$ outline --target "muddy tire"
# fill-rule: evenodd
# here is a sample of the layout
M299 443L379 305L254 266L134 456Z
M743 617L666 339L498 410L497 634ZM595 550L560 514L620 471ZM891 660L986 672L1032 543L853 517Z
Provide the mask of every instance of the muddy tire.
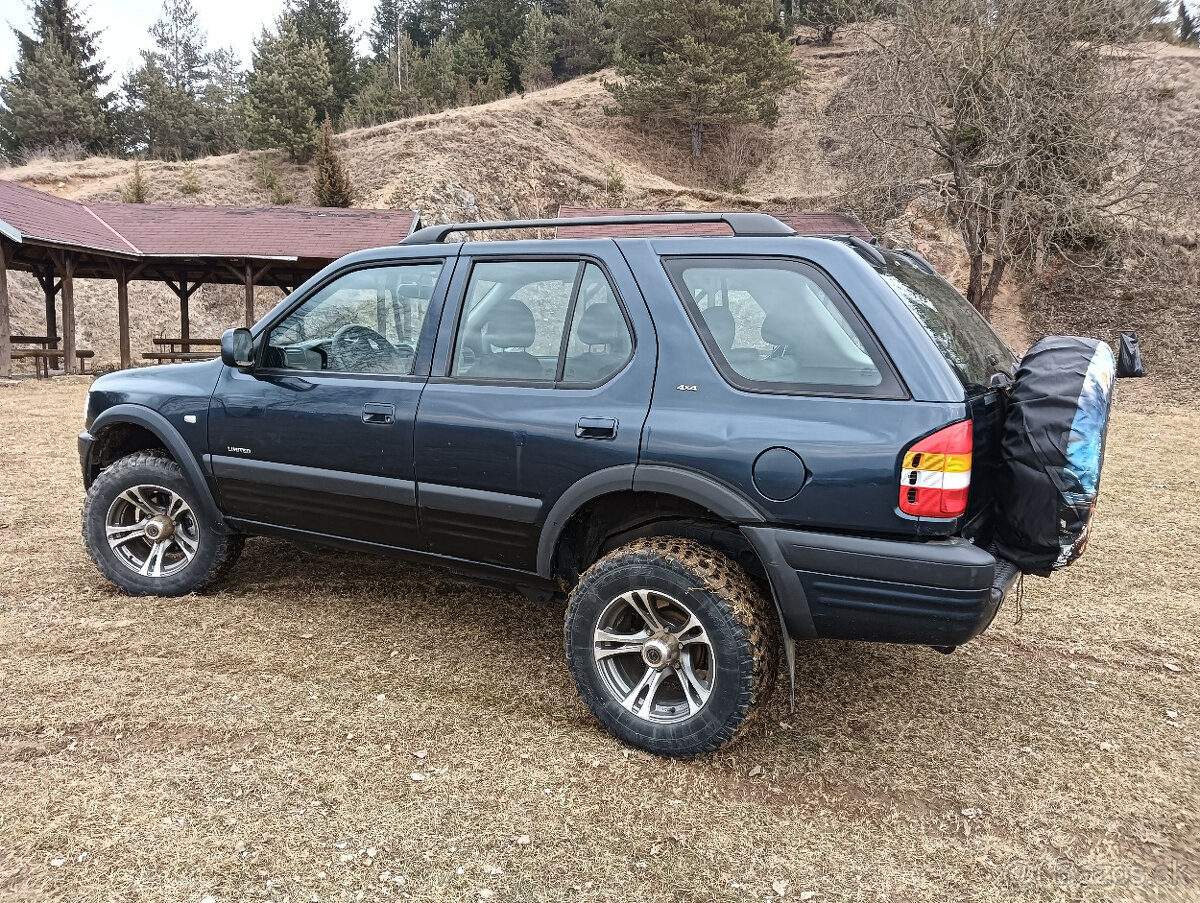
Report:
M565 623L565 644L568 663L584 701L609 731L628 744L664 756L690 756L715 750L730 742L773 688L779 661L778 621L769 603L740 568L722 554L690 540L661 537L641 539L611 552L585 572L570 597Z
M86 549L103 576L128 595L181 596L204 589L223 578L238 560L245 538L217 532L201 505L199 498L177 463L163 453L150 451L124 457L100 473L89 489L83 509L82 531Z

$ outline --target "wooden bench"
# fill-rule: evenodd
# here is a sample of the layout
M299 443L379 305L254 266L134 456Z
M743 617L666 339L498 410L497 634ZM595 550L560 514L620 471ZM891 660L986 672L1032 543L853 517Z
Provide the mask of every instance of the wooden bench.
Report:
M64 350L41 348L39 349L13 349L11 353L12 359L32 359L34 362L36 378L50 378L50 361L61 361L65 355ZM86 361L94 357L95 351L79 349L74 353L79 363L81 373L86 373Z
M218 353L203 351L144 351L141 356L147 360L167 361L186 360L212 360L212 358L218 357Z
M169 350L144 352L141 356L145 359L166 362L186 361L211 359L218 356L221 342L219 338L160 338L152 339L153 344L161 348L165 347ZM211 351L193 351L192 348L197 346L203 348L211 348Z

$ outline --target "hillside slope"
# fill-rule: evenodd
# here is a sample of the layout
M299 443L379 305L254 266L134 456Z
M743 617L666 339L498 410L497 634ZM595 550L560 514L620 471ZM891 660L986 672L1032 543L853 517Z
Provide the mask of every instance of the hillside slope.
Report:
M598 74L482 106L458 109L344 133L337 140L364 207L411 207L420 210L426 222L553 215L560 204L655 206L703 209L837 209L840 175L825 161L820 139L827 131L824 109L859 47L847 42L828 49L802 45L795 53L806 77L782 98L780 122L753 147L713 148L705 167L695 165L684 147L638 131L621 118L604 114L610 99ZM258 173L264 165L276 171L280 185L301 204L311 203L311 169L265 150L205 158L191 164L202 190L190 196L181 190L185 165L151 160L143 164L152 203L269 204L272 198ZM1 172L0 176L70 198L116 200L132 171L132 161L96 158L68 163L37 161ZM1162 88L1152 100L1179 130L1195 129L1200 102L1200 53L1156 46L1154 66L1162 72ZM116 362L115 293L112 283L81 284L76 292L80 346L94 348L101 364ZM888 227L887 233L918 248L954 279L964 272L953 229L918 211L910 211ZM134 353L148 349L152 337L178 331L175 296L154 283L135 283L130 291ZM193 300L193 335L212 335L238 320L240 288L209 287ZM43 332L42 300L32 279L14 277L14 332ZM1020 302L1024 287L1014 281L998 306L1000 326L1015 346L1026 344ZM739 152L751 158L738 172L720 171ZM264 289L257 308L262 313L279 295Z

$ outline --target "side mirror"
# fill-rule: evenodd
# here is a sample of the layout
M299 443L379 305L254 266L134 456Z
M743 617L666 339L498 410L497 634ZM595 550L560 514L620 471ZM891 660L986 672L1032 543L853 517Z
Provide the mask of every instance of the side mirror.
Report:
M227 366L240 369L251 367L253 363L253 337L249 329L243 328L230 328L224 332L221 338L221 360Z

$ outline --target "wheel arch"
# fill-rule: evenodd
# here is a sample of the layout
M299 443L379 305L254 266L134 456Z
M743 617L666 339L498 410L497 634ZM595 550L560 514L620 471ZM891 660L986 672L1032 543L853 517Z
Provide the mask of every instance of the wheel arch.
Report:
M596 471L575 483L554 504L542 528L537 551L537 573L547 579L555 579L555 565L564 531L569 523L604 497L624 493L632 493L626 497L640 505L652 504L659 500L672 500L680 506L682 513L704 512L709 518L727 525L735 532L742 523L759 524L768 521L761 509L735 490L705 475L668 466L627 464Z
M222 532L231 533L217 505L207 480L193 452L174 426L167 418L158 412L140 405L125 403L108 408L95 418L88 431L96 439L88 451L86 460L82 462L85 488L89 487L104 465L104 455L120 457L142 450L161 448L179 465L212 523Z

